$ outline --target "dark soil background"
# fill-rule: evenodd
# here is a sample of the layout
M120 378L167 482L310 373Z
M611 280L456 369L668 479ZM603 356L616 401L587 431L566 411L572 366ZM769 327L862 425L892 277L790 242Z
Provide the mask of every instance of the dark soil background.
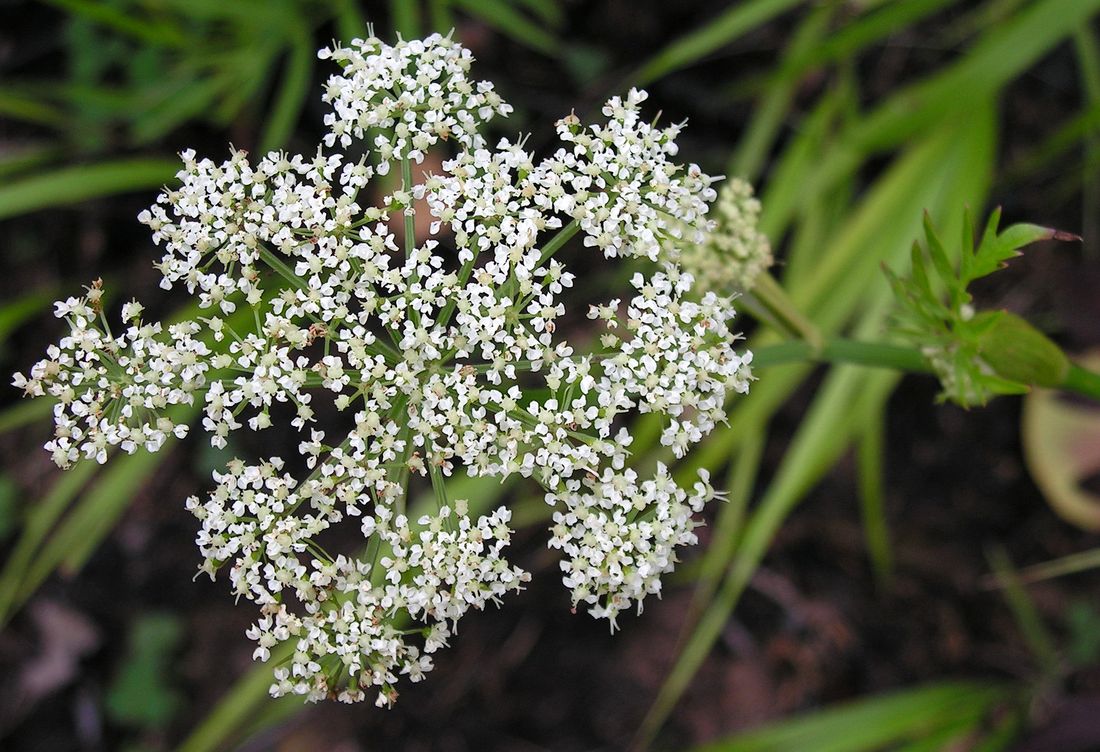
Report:
M877 589L867 560L859 520L854 463L846 459L790 518L715 648L659 739L659 748L676 749L830 703L944 678L1032 679L1036 665L1001 594L984 588L987 546L1002 543L1018 565L1040 562L1100 544L1055 516L1026 473L1019 438L1020 401L1001 398L982 411L935 405L936 383L917 377L905 379L890 403L886 497L898 574L890 590ZM195 580L194 521L183 507L183 498L204 488L211 459L200 441L188 440L147 487L82 572L52 577L0 636L0 749L15 751L170 748L215 706L225 690L251 667L252 643L243 636L254 609L234 605L224 581ZM530 587L497 610L469 615L427 682L405 686L394 710L326 705L309 708L245 744L247 750L612 750L625 749L671 664L691 591L681 583L615 634L584 614L572 614L543 530L522 530L515 545L519 563L535 573ZM457 31L479 59L477 75L494 81L520 114L508 127L533 129L531 147L549 142L552 121L571 110L590 111L637 62L680 34L714 17L726 4L704 0L676 2L569 2L566 38L602 60L603 73L589 81L473 23ZM0 276L0 297L52 283L63 297L102 274L125 296L155 297L154 248L134 217L153 197L141 194L96 201L68 210L28 216L0 225L7 274ZM1082 245L1039 246L979 289L982 305L1007 307L1032 319L1074 353L1100 343L1100 238L1087 237ZM733 68L766 71L789 36L790 19L764 27L708 61L652 84L652 110L690 119L681 155L720 173L751 109L714 95ZM163 678L179 702L166 729L138 732L107 719L103 699L128 655L127 641L138 618L152 613L171 615L183 629ZM1003 101L1002 161L1009 165L1080 105L1072 50L1066 44L1012 86ZM1100 749L1100 666L1079 669L1035 701L1022 751ZM1079 183L1065 177L1081 166L1072 160L1024 183L998 183L993 190L1009 221L1032 221L1076 232L1096 225L1098 206L1082 211ZM949 12L890 40L863 60L867 99L874 99L953 58L958 50L939 44L955 18ZM58 11L23 3L0 8L0 76L55 71L63 64ZM1100 620L1096 595L1100 574L1091 571L1029 588L1045 620L1068 642L1073 618ZM40 446L48 431L40 426L0 437L5 473L28 499L40 498L58 475ZM255 123L242 122L229 134L198 127L173 134L164 151L191 146L213 158L225 153L227 139L247 149L256 135ZM27 369L58 331L56 321L45 315L15 336L0 362L6 372ZM774 423L766 467L774 467L812 392L806 388ZM311 97L295 144L308 152L317 141L321 117L320 97ZM19 127L3 123L0 136L18 138ZM19 396L12 389L0 394L0 404L13 404ZM156 304L162 313L180 302L173 296ZM823 82L807 80L806 97Z

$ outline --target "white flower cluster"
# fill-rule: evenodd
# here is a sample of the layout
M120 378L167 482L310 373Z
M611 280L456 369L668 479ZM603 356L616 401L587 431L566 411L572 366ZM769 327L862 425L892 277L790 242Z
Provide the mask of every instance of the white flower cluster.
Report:
M162 324L141 322L142 306L134 301L122 307L126 328L120 335L112 337L102 313L102 284L98 280L89 287L85 296L55 303L55 315L68 321L69 333L47 349L47 357L32 366L29 377L17 373L12 383L29 395L54 397L54 438L45 445L57 465L65 469L82 457L105 463L109 448L118 447L131 455L141 446L152 452L159 450L169 435L185 436L189 426L173 422L167 407L193 403L196 394L205 386L211 353L205 342L195 338L201 328L195 321L169 325L166 338L162 336Z
M329 146L376 133L373 167L319 151L312 158L271 153L253 163L239 150L221 164L184 152L179 188L166 190L140 218L166 252L159 266L165 287L184 284L210 316L162 331L136 322L120 340L90 335L91 303L68 303L74 333L17 385L59 398L58 436L50 447L63 465L82 453L104 461L106 445L161 445L166 406L203 400L203 426L214 446L228 447L236 431L297 430L297 454L282 452L255 465L233 459L206 498L187 500L202 526L197 539L207 574L228 566L233 591L259 604L261 616L249 632L263 661L283 642L294 650L289 664L278 667L273 692L356 701L373 687L381 704L393 702L398 675L420 679L462 615L521 587L529 576L502 557L511 535L506 508L484 515L447 496L447 476L533 477L556 514L551 545L564 551L565 586L598 617L608 619L660 589L660 576L674 566L676 547L693 542L694 515L714 494L705 475L692 489L679 488L663 466L649 479L629 471L630 415L646 412L662 416L661 442L681 458L723 418L726 399L751 383L751 353L735 351L730 300L712 292L699 295L669 244L693 240L707 224L712 178L673 162L679 125L661 130L639 119L644 91L607 102L607 124L583 128L573 115L558 124L564 147L542 161L507 139L490 149L475 131L479 123L510 110L487 85L466 79L471 57L448 37L389 45L372 39L322 53L345 68L329 85ZM577 351L567 337L566 301L574 279L561 257L576 232L605 259L626 257L634 270L627 299L598 302L587 314L602 326L597 347ZM411 522L405 507L411 483L431 483L437 508ZM455 151L438 174L413 175L412 164L443 140ZM319 539L347 542L347 517L360 520L350 549L330 555ZM370 181L397 165L403 180L385 195ZM417 211L430 213L428 237L414 238ZM321 430L319 415L344 418L343 428Z
M540 205L571 215L586 235L585 245L598 247L609 258L617 256L641 256L657 262L671 241L685 239L694 243L701 242L706 225L705 214L717 194L711 186L715 179L705 175L697 165L683 166L670 160L679 152L676 139L684 125L679 124L660 129L642 120L640 105L649 97L644 90L631 89L625 100L613 96L602 109L609 122L585 128L573 113L557 122L557 134L566 145L541 164L538 179L542 192Z
M392 703L398 674L419 681L432 666L429 655L445 644L453 625L472 607L479 609L530 579L527 573L509 565L500 552L510 542L509 512L505 507L474 520L443 505L435 516L421 517L418 532L388 505L380 505L362 522L363 537L376 540L372 560L326 555L314 539L349 514L360 515L354 495L337 507L328 475L322 473L298 485L277 457L252 467L234 459L226 473L214 473L218 486L205 503L192 496L187 506L203 523L197 540L205 559L203 569L212 574L222 565L231 561L230 577L235 593L261 605L261 616L247 634L258 643L253 658L268 661L273 646L292 640L295 650L290 666L277 669L276 693L293 692L317 700L332 696L348 703L364 699L364 687L378 687L378 704ZM304 607L298 615L286 605L288 593ZM405 639L410 632L424 638L419 646Z
M700 289L713 290L724 293L750 291L754 286L757 278L774 263L769 239L758 229L761 204L754 196L752 186L744 179L734 178L724 183L712 208L713 227L702 244L683 244L680 259L683 268L694 275Z
M325 116L325 123L331 129L325 140L330 148L337 142L346 147L355 139L363 139L368 129L378 129L373 145L380 157L383 173L387 172L389 161L409 158L421 163L427 149L441 140L453 139L464 147L475 148L483 143L477 127L495 116L507 116L513 110L496 92L491 82L471 82L467 76L473 61L471 53L447 36L435 34L423 40L401 41L391 46L374 37L353 40L350 46L320 50L319 58L333 60L344 69L343 74L329 77L323 100L332 105L333 111Z
M564 509L553 513L551 547L561 549L567 558L561 562L564 584L571 589L574 606L581 601L590 604L593 615L609 619L614 630L618 614L636 601L640 612L645 595L661 593L661 575L674 569L676 547L696 543L694 514L700 512L704 504L718 495L711 487L705 470L691 494L673 480L663 464L659 464L654 478L640 482L635 471L618 472L607 468L602 475L569 481L563 493L548 493L547 501Z

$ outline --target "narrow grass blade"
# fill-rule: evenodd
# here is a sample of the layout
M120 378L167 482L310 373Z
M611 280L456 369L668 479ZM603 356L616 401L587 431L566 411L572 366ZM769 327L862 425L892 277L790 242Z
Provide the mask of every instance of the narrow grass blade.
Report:
M334 0L333 4L336 23L340 39L349 42L354 38L363 38L366 34L367 22L356 0Z
M180 167L177 161L143 158L134 158L94 164L63 168L50 172L9 182L0 188L0 220L34 211L73 204L102 196L144 190L161 186L171 180Z
M53 294L52 290L45 289L31 292L15 299L0 306L0 344L4 343L13 332L28 320L40 312L47 308Z
M0 88L0 116L11 119L56 128L64 126L67 122L65 114L58 108L39 97L35 97L5 88Z
M69 576L80 569L90 555L111 531L122 514L132 502L138 490L164 462L171 447L172 439L157 453L139 452L133 455L115 458L86 493L75 501L75 505L47 538L36 545L33 557L25 568L10 606L12 611L21 607L53 572L59 569ZM70 470L62 477L67 477L74 471Z
M849 93L843 84L830 89L820 97L813 110L798 126L796 134L772 167L765 191L761 195L762 210L760 228L775 244L783 237L798 206L807 206L827 195L827 191L807 194L805 190L805 176L812 173L822 154L829 153L834 146L832 133Z
M178 748L176 752L214 752L234 748L259 710L274 701L269 697L268 690L272 682L272 666L289 658L294 652L293 642L286 642L273 649L268 663L255 665L243 678L237 680L230 689L218 701L211 712L187 737ZM297 698L298 708L302 708L301 698Z
M445 34L455 27L454 17L450 7L451 3L450 0L429 0L429 8L431 31Z
M299 119L307 98L315 57L312 39L305 28L300 28L294 34L294 39L291 50L285 64L286 68L280 84L276 100L267 118L259 149L263 153L287 146Z
M863 429L859 437L857 456L860 508L867 551L876 580L880 587L887 587L892 579L893 569L889 527L886 519L883 488L883 479L885 419L885 402L870 406L869 414L863 422Z
M696 748L695 752L860 752L892 748L906 741L930 736L945 728L955 734L960 727L979 728L987 715L1011 696L1009 688L996 683L952 682L924 686L854 701L804 716L780 722L721 741Z
M1054 162L1076 147L1092 133L1100 132L1100 102L1092 105L1066 121L1042 141L1011 162L1004 168L1001 179L1002 185L1017 185L1026 180L1034 180L1038 174L1051 169ZM1096 161L1082 166L1084 170L1095 167Z
M987 558L995 576L1004 586L1004 593L1007 604L1011 610L1022 635L1044 675L1050 677L1058 672L1059 658L1054 638L1043 621L1035 604L1019 580L1015 569L1004 548L999 545L987 551Z
M53 403L49 399L39 399L23 401L14 404L0 411L0 434L15 430L39 421L44 420L51 414Z
M518 2L531 10L544 23L555 29L559 28L565 23L565 12L559 0L518 0Z
M689 628L705 606L712 598L720 583L723 575L736 553L745 518L762 459L765 437L763 431L754 427L744 427L746 436L739 445L731 466L725 487L728 495L717 516L710 542L703 557L685 628Z
M536 24L519 12L507 0L453 0L455 5L471 15L481 20L501 33L529 47L552 57L556 57L560 48L560 43L552 34Z
M143 110L130 114L130 133L134 143L141 145L155 141L186 122L207 114L215 104L218 98L228 87L228 79L224 76L198 77L185 73L156 86L160 91L154 90L159 99L148 103Z
M911 0L901 3L894 2L886 3L880 8L848 23L821 44L808 51L799 61L799 68L795 71L800 75L809 70L855 56L867 48L895 34L952 5L957 4L958 0Z
M1074 35L1074 44L1084 93L1090 109L1100 106L1100 48L1095 31L1089 26L1081 26ZM1093 170L1085 169L1082 176L1082 220L1080 230L1083 237L1094 238L1100 236L1100 187L1100 176ZM1095 164L1100 158L1100 128L1094 127L1088 131L1084 141L1084 164ZM1085 245L1085 250L1095 255L1096 246L1091 243Z
M803 177L801 188L804 196L825 193L839 180L850 174L867 156L894 148L940 124L951 122L968 122L974 102L994 101L997 93L1003 86L1021 74L1057 43L1071 34L1100 9L1100 0L1041 0L1032 4L985 35L959 60L936 74L901 89L867 115L818 161L811 172ZM768 221L782 226L790 219L786 212L795 212L799 204L791 203L783 207L773 207L768 213Z
M846 449L852 430L852 405L857 396L872 391L885 395L892 388L898 377L890 373L869 374L851 366L833 369L787 451L783 463L757 507L750 517L724 582L686 642L639 731L640 748L648 747L710 651L779 527L803 495Z
M837 328L851 314L856 300L873 300L856 333L865 338L879 331L892 304L886 285L872 289L857 272L866 264L901 255L918 232L921 208L981 204L988 186L992 152L992 120L987 109L982 126L959 133L949 125L914 147L878 183L822 262L823 268L835 264L836 274L827 298L815 293L816 277L797 296L825 327ZM832 369L801 425L759 507L752 513L725 581L689 639L638 733L643 745L651 742L713 645L779 527L807 491L842 453L856 430L857 406L863 400L885 400L899 376L891 372L869 372L847 366ZM754 394L744 403L747 408L758 397ZM859 293L848 292L850 285L859 285ZM742 426L734 412L730 423ZM770 372L762 387L775 380ZM927 197L914 185L930 192ZM726 436L715 436L720 443Z
M751 0L734 4L725 12L694 31L675 41L645 63L629 77L628 84L643 86L676 70L692 65L722 47L731 43L748 31L761 25L798 5L799 0Z
M754 108L753 117L731 160L728 174L754 181L759 175L784 119L788 116L795 91L801 79L801 62L808 52L818 46L826 34L835 9L832 4L823 4L808 15L798 28L769 87Z
M191 41L179 28L166 22L143 19L118 7L114 4L87 0L46 0L51 4L112 29L118 32L155 46L185 47Z
M1094 548L1088 550L1026 567L1017 571L1017 581L1022 584L1028 584L1100 568L1100 548ZM986 583L991 587L1005 588L1009 583L993 577Z
M46 537L64 511L97 470L96 463L84 461L60 476L46 496L31 507L15 547L0 571L0 627L7 622L17 607L27 571L31 566Z
M53 144L33 146L11 150L0 159L0 180L8 181L15 179L17 175L35 170L40 170L50 163L56 161L64 155L65 151L61 146Z
M389 5L391 23L395 31L405 39L409 41L421 37L421 27L422 23L419 0L390 0Z

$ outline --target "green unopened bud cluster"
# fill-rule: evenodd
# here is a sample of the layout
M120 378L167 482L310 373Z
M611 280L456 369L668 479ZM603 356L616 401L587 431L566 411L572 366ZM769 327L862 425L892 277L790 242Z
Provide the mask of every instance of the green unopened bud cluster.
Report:
M1070 370L1070 362L1059 347L1025 320L1006 311L975 312L968 284L1003 267L1022 247L1041 239L1068 239L1072 237L1040 226L1020 224L998 231L999 212L993 213L976 249L968 215L965 222L957 269L926 216L925 224L928 258L918 245L913 247L911 277L903 280L886 269L906 322L905 334L916 342L943 386L941 398L965 406L982 405L996 395L1026 393L1032 386L1055 387L1063 384ZM947 302L942 301L936 283L945 289Z
M703 290L711 290L721 293L735 291L743 292L751 290L760 274L767 270L774 262L771 246L767 238L759 229L761 204L754 196L752 186L744 179L734 178L724 183L711 210L713 226L704 243L688 245L681 251L681 264L696 278L697 286Z

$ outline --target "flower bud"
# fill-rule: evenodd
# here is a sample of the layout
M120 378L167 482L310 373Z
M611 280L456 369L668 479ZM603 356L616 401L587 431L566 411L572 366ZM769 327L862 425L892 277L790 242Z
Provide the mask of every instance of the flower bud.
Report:
M999 376L1024 384L1047 387L1056 387L1063 383L1071 363L1060 347L1022 318L1006 311L991 313L990 325L979 336L979 346L982 358Z

